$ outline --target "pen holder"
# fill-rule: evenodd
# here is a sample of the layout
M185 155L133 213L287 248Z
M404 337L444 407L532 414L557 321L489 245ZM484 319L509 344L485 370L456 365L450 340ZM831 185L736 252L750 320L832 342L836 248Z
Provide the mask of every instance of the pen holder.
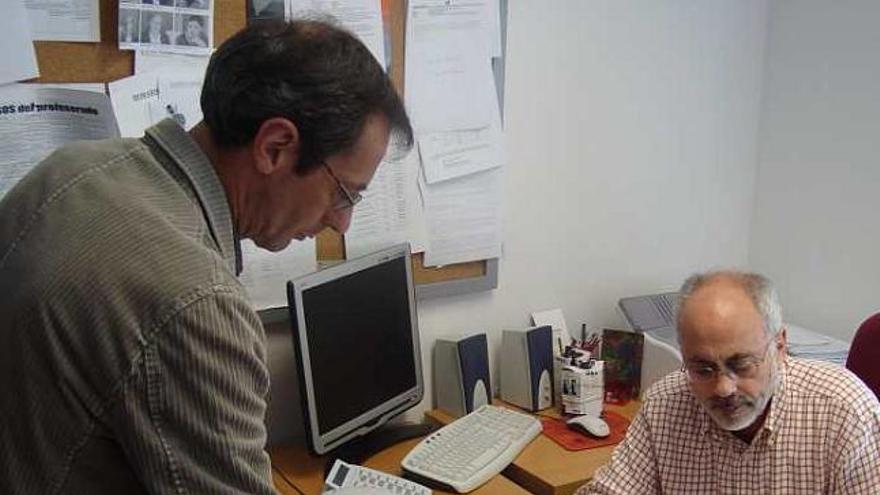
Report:
M567 414L584 415L599 417L603 409L604 387L604 361L593 361L589 367L585 367L580 363L576 365L567 365L562 368L560 375L562 412Z
M566 346L563 354L558 354L554 355L553 368L554 390L554 403L560 413L564 413L563 400L563 383L562 379L565 368L574 362L576 366L579 362L588 362L591 356L589 352L569 346Z

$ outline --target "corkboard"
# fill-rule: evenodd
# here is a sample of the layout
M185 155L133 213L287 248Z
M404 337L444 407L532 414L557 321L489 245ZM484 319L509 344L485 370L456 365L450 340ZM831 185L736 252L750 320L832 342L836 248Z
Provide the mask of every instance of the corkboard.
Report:
M132 75L134 71L134 52L117 49L118 0L100 0L101 28L101 43L41 42L34 42L41 76L32 82L108 82ZM482 277L488 274L485 261L444 266L440 268L427 268L423 266L423 258L420 253L414 257L414 277L417 284L428 284ZM390 20L392 40L392 59L391 76L401 95L404 88L403 77L405 10L405 0L383 0L390 8ZM246 0L215 0L214 23L214 41L217 46L246 25ZM344 260L344 238L327 229L317 237L317 258L321 261Z

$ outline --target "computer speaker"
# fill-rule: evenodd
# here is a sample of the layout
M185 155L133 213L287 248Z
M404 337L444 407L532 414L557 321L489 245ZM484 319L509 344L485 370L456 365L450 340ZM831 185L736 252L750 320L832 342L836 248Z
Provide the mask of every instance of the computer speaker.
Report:
M485 333L458 338L439 338L435 341L434 352L434 384L437 407L456 416L462 416L490 402L492 388L490 380L487 337Z
M501 355L501 399L530 411L537 411L551 407L553 403L553 369L552 328L548 326L540 326L522 330L504 330L502 338Z

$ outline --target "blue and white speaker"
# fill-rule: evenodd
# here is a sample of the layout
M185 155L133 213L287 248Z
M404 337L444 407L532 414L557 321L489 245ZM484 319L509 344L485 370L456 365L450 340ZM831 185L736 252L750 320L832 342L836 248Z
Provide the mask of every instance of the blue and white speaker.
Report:
M552 328L548 326L541 326L522 330L504 330L502 338L501 357L501 398L505 401L531 411L542 410L553 406L553 367Z
M457 417L462 416L490 402L492 388L490 380L487 337L485 332L465 337L455 338L438 338L435 343L434 352L434 385L437 407Z

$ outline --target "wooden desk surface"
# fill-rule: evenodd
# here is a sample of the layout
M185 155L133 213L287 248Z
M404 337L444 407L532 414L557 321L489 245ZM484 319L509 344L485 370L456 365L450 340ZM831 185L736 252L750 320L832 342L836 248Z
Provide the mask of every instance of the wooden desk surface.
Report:
M304 446L274 447L269 450L274 472L283 479L276 481L276 488L284 495L301 493L305 495L317 495L321 493L325 458L311 456ZM405 455L421 440L417 438L402 442L380 452L367 460L364 465L368 467L400 476L401 474L400 463ZM487 483L470 493L474 495L529 495L527 491L509 479L501 475L497 475ZM281 480L299 492L295 491L284 492L278 485ZM450 494L455 492L433 490L434 494Z
M273 483L277 492L281 495L301 495L303 494L287 481L282 473L273 467L272 472Z
M596 470L608 462L616 445L576 451L568 451L543 434L532 441L503 473L505 477L509 478L535 495L569 495L591 478ZM606 409L621 414L631 419L642 404L637 401L633 401L623 406L605 405ZM426 413L427 419L444 424L451 422L454 418L443 411L436 409ZM558 415L550 409L541 413L547 415Z

